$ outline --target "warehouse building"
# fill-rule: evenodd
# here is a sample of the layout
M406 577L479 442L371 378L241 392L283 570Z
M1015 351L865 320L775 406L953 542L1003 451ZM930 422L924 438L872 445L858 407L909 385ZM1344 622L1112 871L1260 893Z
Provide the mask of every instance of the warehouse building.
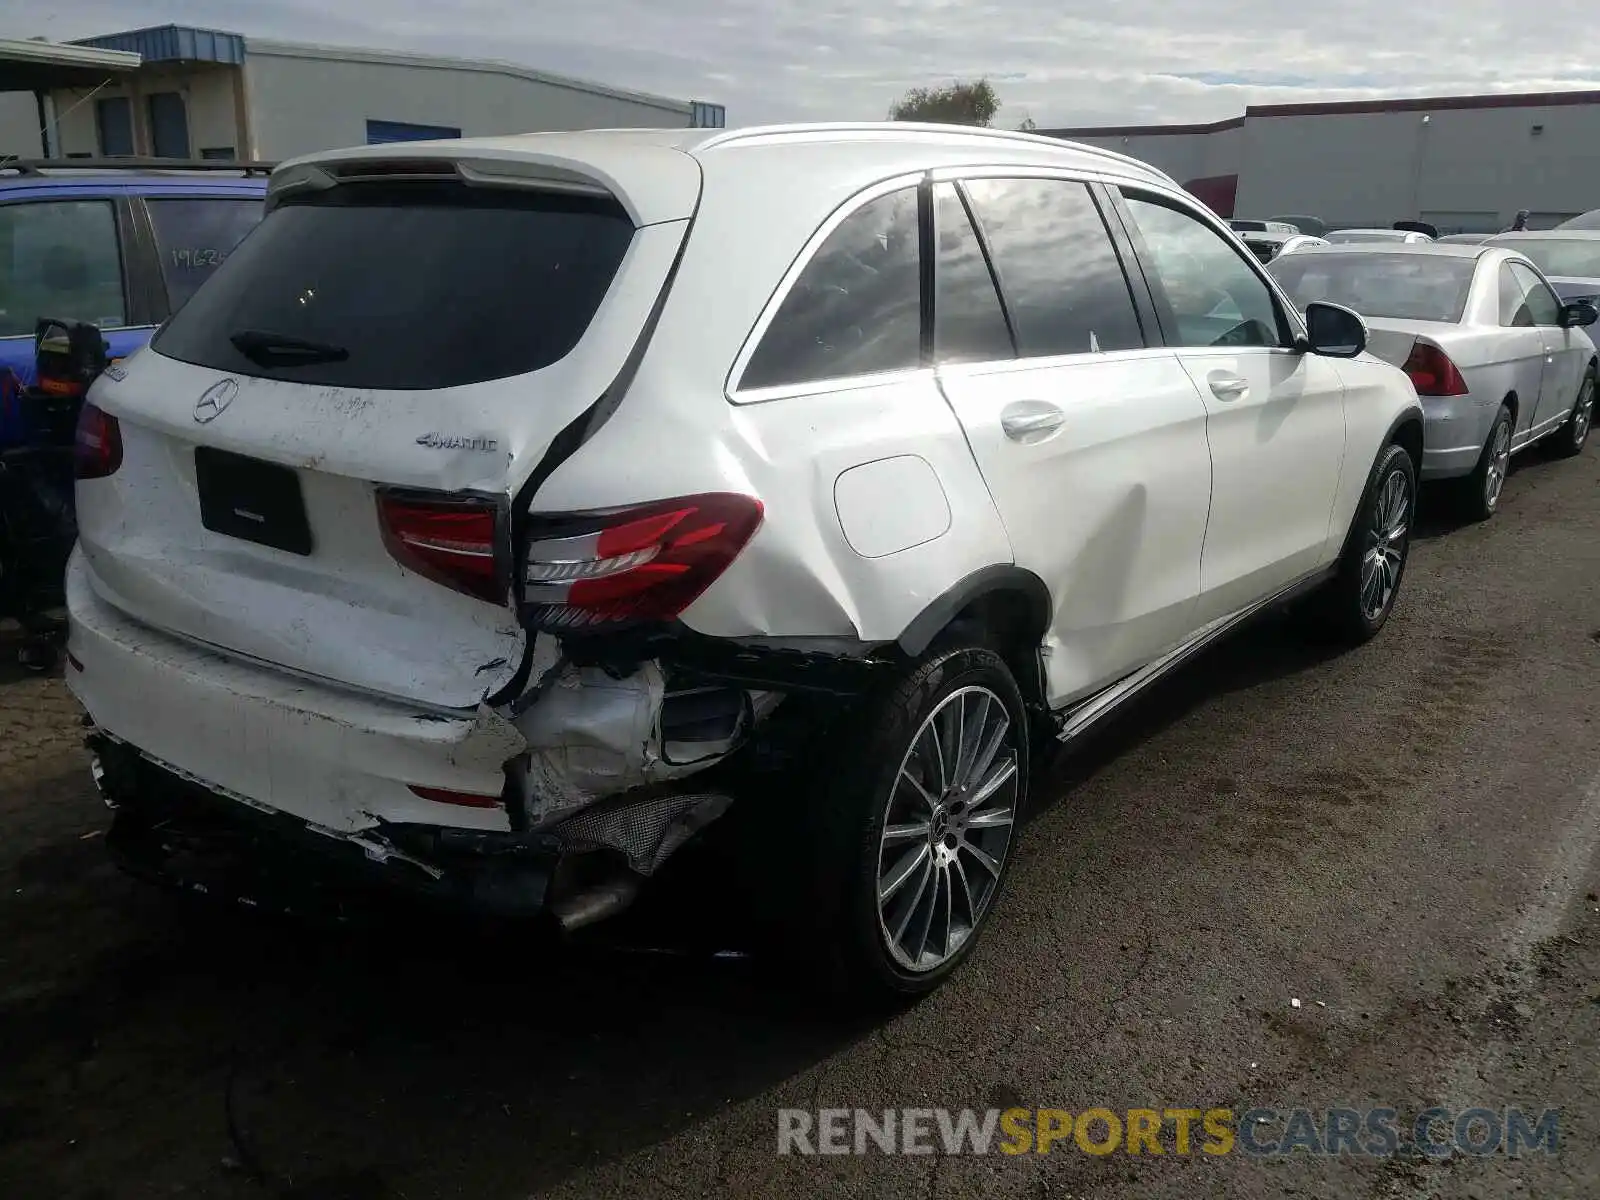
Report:
M1531 210L1530 227L1543 228L1600 205L1600 91L1249 106L1242 117L1201 125L1097 127L1040 131L1134 155L1173 176L1222 215L1255 218L1299 214L1319 216L1333 227L1390 226L1397 220L1422 220L1446 232L1494 232L1508 227L1520 209Z
M667 98L581 81L505 62L459 59L412 53L259 40L219 30L166 26L94 37L69 45L38 40L0 42L0 157L95 157L118 156L274 160L323 149L357 144L582 128L723 126L726 112L717 104Z

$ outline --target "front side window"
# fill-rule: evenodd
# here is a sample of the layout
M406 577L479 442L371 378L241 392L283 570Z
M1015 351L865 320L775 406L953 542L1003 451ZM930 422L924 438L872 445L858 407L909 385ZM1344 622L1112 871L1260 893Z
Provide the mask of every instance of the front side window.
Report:
M966 184L976 220L986 236L1016 337L1018 353L1024 357L1066 355L1142 348L1145 343L1130 290L1109 234L1086 185L1063 179L975 179Z
M0 206L0 336L32 335L40 317L91 322L105 329L127 324L116 218L109 200L23 202Z
M1127 207L1142 238L1155 279L1170 305L1176 328L1169 332L1169 342L1186 347L1279 347L1289 344L1272 291L1222 235L1195 217L1168 204L1127 193Z
M916 368L921 362L921 285L917 188L909 186L862 204L829 234L793 283L739 380L743 389L785 386Z
M1015 352L1005 316L985 254L961 198L951 183L938 184L934 196L938 251L934 308L934 346L936 360L941 363L980 362L1013 359Z
M1559 324L1561 304L1549 286L1524 264L1512 262L1508 265L1524 292L1526 306L1534 326L1555 326Z
M171 311L176 311L223 262L243 238L262 219L264 203L259 199L188 198L180 199L149 199L148 204Z

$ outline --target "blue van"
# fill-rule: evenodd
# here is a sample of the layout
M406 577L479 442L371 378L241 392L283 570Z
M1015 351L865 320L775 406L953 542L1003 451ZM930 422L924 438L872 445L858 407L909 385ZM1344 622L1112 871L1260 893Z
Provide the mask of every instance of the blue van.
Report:
M28 440L17 396L34 374L34 331L40 316L92 321L102 329L115 359L141 347L168 315L182 305L261 218L269 166L204 160L68 160L57 162L0 161L0 448Z

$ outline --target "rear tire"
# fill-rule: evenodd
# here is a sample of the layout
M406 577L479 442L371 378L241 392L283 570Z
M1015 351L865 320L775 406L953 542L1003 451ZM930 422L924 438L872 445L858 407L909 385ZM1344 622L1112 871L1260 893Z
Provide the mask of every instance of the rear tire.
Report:
M1497 413L1474 471L1459 482L1458 506L1463 519L1474 522L1486 521L1497 511L1509 469L1513 419L1510 407L1502 403Z
M1596 369L1592 363L1586 371L1572 412L1563 426L1547 439L1547 450L1552 458L1572 458L1582 451L1592 426L1597 380Z
M968 959L1002 892L1028 796L1029 724L1020 691L1004 660L991 650L965 641L933 648L892 687L866 704L856 731L817 797L807 867L809 901L787 915L807 926L835 990L860 1003L902 1003L932 992Z
M1404 447L1391 443L1379 456L1359 506L1334 578L1315 596L1310 607L1310 629L1319 637L1352 647L1367 642L1383 628L1394 608L1409 555L1410 533L1414 523L1417 498L1417 467Z

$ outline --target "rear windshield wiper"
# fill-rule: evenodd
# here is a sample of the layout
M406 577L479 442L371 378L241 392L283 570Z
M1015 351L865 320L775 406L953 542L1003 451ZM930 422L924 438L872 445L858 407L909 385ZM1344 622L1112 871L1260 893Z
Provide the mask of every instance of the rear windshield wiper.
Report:
M349 356L348 349L338 345L262 330L246 329L231 333L229 340L238 351L257 365L266 367L283 365L327 363L345 361Z

